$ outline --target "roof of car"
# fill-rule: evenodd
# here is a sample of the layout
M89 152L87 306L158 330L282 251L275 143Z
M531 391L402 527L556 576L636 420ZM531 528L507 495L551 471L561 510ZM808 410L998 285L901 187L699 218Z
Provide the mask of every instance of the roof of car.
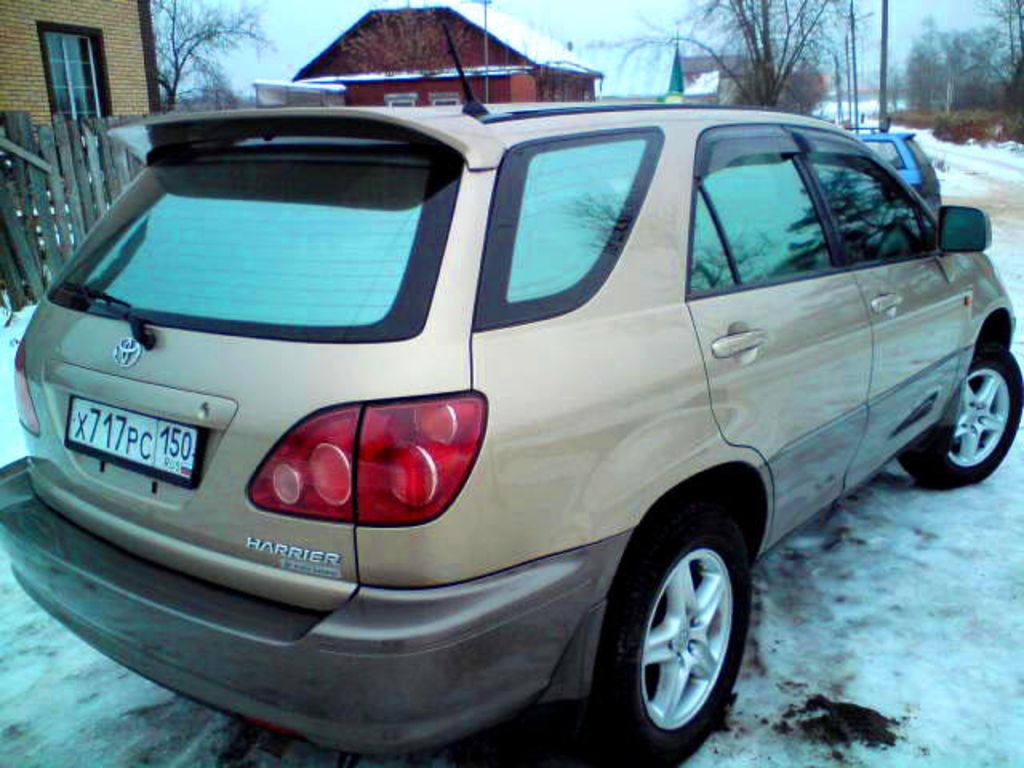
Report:
M350 121L354 124L379 126L382 131L419 135L451 147L464 156L469 167L475 169L495 168L509 147L526 140L610 128L623 128L682 121L708 125L777 122L838 130L832 124L816 119L793 114L735 107L627 102L602 103L584 102L580 103L487 105L488 113L479 119L468 116L458 107L389 108L375 107L258 108L233 111L179 113L152 118L115 129L115 135L141 157L146 157L150 151L177 143L225 138L232 131L249 136L267 138L273 125L332 124L336 121Z
M862 135L858 135L863 141L874 142L896 139L906 140L911 139L916 135L913 131L896 131L894 132L875 132Z

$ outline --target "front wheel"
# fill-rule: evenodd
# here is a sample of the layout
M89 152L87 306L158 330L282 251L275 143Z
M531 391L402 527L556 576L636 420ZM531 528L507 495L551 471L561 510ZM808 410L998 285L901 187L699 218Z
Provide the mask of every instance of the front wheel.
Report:
M604 759L622 764L675 764L693 752L723 718L739 670L749 619L751 586L748 557L743 535L722 509L709 504L691 504L652 535L645 535L629 552L611 594L595 678L591 724Z
M1002 345L986 344L978 348L962 387L955 424L941 429L923 449L906 452L898 458L903 467L923 485L936 488L953 488L980 482L993 473L1005 458L1015 438L1021 419L1022 397L1021 373L1013 354Z

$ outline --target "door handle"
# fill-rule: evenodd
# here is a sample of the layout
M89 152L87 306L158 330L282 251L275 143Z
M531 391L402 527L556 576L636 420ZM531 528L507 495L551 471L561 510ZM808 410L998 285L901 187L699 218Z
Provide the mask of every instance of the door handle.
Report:
M744 353L754 351L761 347L767 340L767 335L764 331L756 330L751 330L731 334L721 337L712 342L711 349L713 356L720 359L740 356Z
M888 293L877 296L870 301L870 306L873 311L879 314L884 314L892 311L902 304L903 298L899 294Z

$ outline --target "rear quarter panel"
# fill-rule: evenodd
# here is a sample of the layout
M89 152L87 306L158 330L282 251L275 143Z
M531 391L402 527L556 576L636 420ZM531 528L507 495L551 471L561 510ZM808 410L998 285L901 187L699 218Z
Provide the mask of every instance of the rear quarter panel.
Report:
M453 507L436 521L413 529L358 529L360 575L364 583L383 585L435 584L467 579L543 556L595 542L633 528L657 499L684 479L717 464L737 460L761 467L757 453L725 444L713 419L701 354L684 304L685 251L695 127L668 126L661 160L633 233L608 281L586 305L561 317L472 334L473 384L490 402L484 449L468 483ZM466 256L465 269L478 259Z

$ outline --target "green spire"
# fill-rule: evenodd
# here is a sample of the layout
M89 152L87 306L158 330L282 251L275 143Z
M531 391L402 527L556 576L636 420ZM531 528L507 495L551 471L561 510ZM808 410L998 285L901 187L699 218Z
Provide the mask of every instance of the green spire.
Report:
M681 96L685 94L685 74L682 62L678 36L675 43L673 63L669 88L668 95L677 95Z

